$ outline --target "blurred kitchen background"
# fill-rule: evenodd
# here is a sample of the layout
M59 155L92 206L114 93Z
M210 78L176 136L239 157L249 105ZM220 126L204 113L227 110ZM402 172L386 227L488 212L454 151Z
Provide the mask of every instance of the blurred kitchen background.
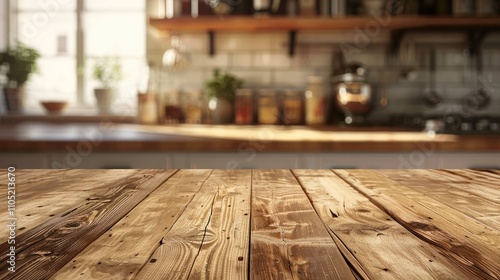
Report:
M1 165L17 164L21 167L146 168L265 168L269 167L300 168L364 167L375 168L499 167L500 131L500 0L424 1L360 1L237 1L93 0L61 1L1 0L0 47L2 51L21 43L40 52L38 70L25 85L22 110L9 112L3 95L0 102ZM224 122L214 111L206 82L212 79L215 68L244 82L236 92L232 117ZM265 128L278 133L295 127L299 133L322 132L315 144L300 144L305 140L300 138L282 150L261 139L264 148L253 146L254 155L238 144L256 137ZM112 105L108 108L98 107L94 89L100 86L94 75L96 63L119 64L120 72ZM80 157L72 167L68 162L69 146L74 152L85 138L81 133L104 120L125 125L102 139L110 145L95 144L87 156L77 152ZM40 102L65 101L66 107L60 112L48 113ZM337 140L335 135L360 136L361 140ZM398 142L404 133L415 133L417 138ZM459 137L435 144L441 134ZM323 105L319 120L308 116ZM241 133L243 137L230 137L230 144L224 144L224 136ZM265 117L267 107L275 110L271 119ZM285 105L292 99L298 100L299 107ZM131 148L116 148L127 143L139 143ZM432 145L432 151L424 150L418 143ZM376 138L381 135L384 144L377 148ZM335 140L346 145L334 146ZM263 28L258 22L267 21Z

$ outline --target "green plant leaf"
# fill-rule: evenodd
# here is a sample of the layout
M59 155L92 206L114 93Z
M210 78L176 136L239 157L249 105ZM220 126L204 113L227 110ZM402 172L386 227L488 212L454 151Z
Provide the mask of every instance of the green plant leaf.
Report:
M236 89L241 87L243 85L243 81L235 76L226 72L227 73L223 73L217 68L213 70L213 77L209 80L205 82L205 88L207 89L207 93L209 97L214 97L228 100L229 101L233 101L235 96Z

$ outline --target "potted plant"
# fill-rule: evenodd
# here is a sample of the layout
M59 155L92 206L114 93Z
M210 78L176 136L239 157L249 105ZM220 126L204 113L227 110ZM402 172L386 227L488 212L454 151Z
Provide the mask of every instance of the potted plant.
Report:
M121 80L122 76L121 64L118 58L103 57L96 60L93 69L92 75L95 80L100 83L100 87L94 89L94 93L97 101L98 109L100 114L111 114L111 108L115 94L115 87L117 83Z
M228 73L223 73L218 69L213 70L213 77L205 83L205 85L209 99L209 109L212 113L213 118L216 123L229 123L232 121L234 113L234 101L236 89L241 87L243 85L243 81Z
M36 50L26 46L22 43L18 42L15 48L9 48L5 51L0 53L0 72L5 76L4 81L3 89L7 111L10 113L20 113L23 109L24 87L25 83L29 80L31 74L37 71L37 61L40 55Z

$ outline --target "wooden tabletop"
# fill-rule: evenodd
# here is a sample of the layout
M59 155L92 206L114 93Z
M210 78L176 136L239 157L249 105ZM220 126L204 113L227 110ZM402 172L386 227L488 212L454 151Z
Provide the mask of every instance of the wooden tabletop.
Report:
M251 149L262 152L393 152L429 149L437 151L467 151L472 152L489 151L500 151L500 135L456 135L439 133L433 137L422 131L403 130L398 128L370 127L365 128L289 126L248 126L226 125L147 125L121 124L101 122L102 123L68 124L27 123L13 125L0 125L0 152L37 152L77 150L83 145L92 144L92 151L117 151L121 152L144 151L189 152L239 152L243 149Z
M0 174L2 205L11 205L0 212L0 219L5 225L14 221L17 230L12 233L2 226L0 252L0 279L266 279L500 279L500 170L198 170L16 170L10 173L3 169ZM15 272L9 271L9 254L14 254ZM11 178L9 187L15 188L15 194L7 192L7 178Z

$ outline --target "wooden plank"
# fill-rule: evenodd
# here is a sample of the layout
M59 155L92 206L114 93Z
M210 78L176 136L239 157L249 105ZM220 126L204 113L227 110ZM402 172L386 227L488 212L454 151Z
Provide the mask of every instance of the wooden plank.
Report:
M479 184L486 187L490 187L497 190L500 190L500 186L494 182L499 179L496 177L495 172L488 172L476 170L464 169L441 169L435 170L431 169L429 170L416 170L424 172L428 174L433 174L433 180L442 181L464 183L474 183Z
M451 264L437 249L414 236L384 212L340 178L331 172L318 175L315 170L293 170L302 186L312 202L314 207L322 220L329 228L332 235L338 238L338 243L346 247L342 252L345 258L350 260L352 266L362 270L367 276L363 278L376 279L469 279L475 276Z
M419 174L412 170L406 170L402 173L401 170L377 170L377 172L383 174L390 179L400 183L420 193L419 197L423 194L441 202L446 205L462 213L495 229L500 230L500 219L491 219L491 217L498 217L500 214L500 204L491 201L484 198L463 190L459 188L455 188L453 183L439 183L429 180L423 182L408 178L402 178L401 173L416 177Z
M195 261L191 270L190 279L246 279L248 274L249 254L250 224L251 196L251 190L252 170L214 170L208 183L218 185L219 189L214 201L212 209L212 215L209 223L206 228L206 234L203 245Z
M70 279L133 279L150 258L152 254L162 242L163 236L168 232L205 181L210 173L210 170L181 170L163 184L118 222L108 231L87 247L54 275L53 279L59 279L63 280Z
M484 181L490 182L492 179L496 180L500 180L500 175L497 170L481 169L483 170L473 169L462 169L460 170L456 170L458 174L463 173L464 173L464 175L469 177L473 179L480 179ZM500 188L500 186L497 185L497 188Z
M453 183L453 187L461 190L478 196L496 203L500 203L500 190L495 189L495 182L479 182L461 177L457 180L451 179L450 181L442 178L450 178L450 176L459 176L454 172L457 170L427 170L420 169L411 171L423 178L437 183L449 184L447 183ZM407 174L411 176L411 173Z
M52 217L60 215L70 210L87 199L92 199L100 191L106 188L114 181L121 180L137 171L129 170L104 170L100 171L92 170L50 170L50 172L45 172L41 171L39 176L34 177L17 184L16 193L16 201L17 233L20 234L33 228L41 224ZM0 220L7 220L8 212L0 212ZM8 233L3 231L0 234L0 240L5 240ZM25 177L23 174L17 178Z
M248 271L248 248L250 217L251 170L214 170L210 176L171 229L163 238L163 242L154 253L138 275L137 279L245 279Z
M40 169L42 170L34 169L16 169L13 173L15 174L16 180L16 189L19 193L15 195L19 198L27 194L32 188L31 186L34 184L42 183L53 178L59 174L66 172L66 170L54 170ZM0 182L7 182L7 169L1 170L2 172L0 175ZM0 192L0 199L5 199L7 196L7 192ZM42 193L43 189L40 190Z
M386 29L414 29L459 28L470 28L473 26L487 28L497 28L500 24L498 17L427 17L403 16L393 17L388 20L384 18L376 19L372 17L363 17L357 16L333 18L315 17L305 17L301 18L293 17L265 17L259 18L240 16L233 16L221 18L204 16L194 19L187 17L181 17L170 19L150 19L149 23L156 28L160 30L179 31L205 31L209 30L218 31L268 31L291 30L351 30L363 26L367 26L373 22L377 22L377 26Z
M107 189L99 193L96 197L78 205L73 209L42 224L18 236L16 240L16 250L17 254L16 273L13 279L46 279L60 269L71 259L111 227L175 172L174 170L139 170L134 175L117 182L112 182ZM9 246L6 242L0 245L0 278L10 277L6 261Z
M306 195L290 171L286 170L254 170L252 185L252 222L250 264L250 278L254 280L267 279L354 279L354 276L339 250L315 212Z
M423 196L417 199L415 197L409 198L406 194L415 192L408 188L383 176L382 174L367 170L334 170L334 172L347 182L354 188L369 198L371 202L375 204L416 236L442 250L442 254L448 257L451 262L475 274L477 278L488 279L500 279L500 266L498 262L498 253L500 249L500 233L496 230L486 226L443 204L428 197Z
M494 172L488 172L479 170L467 169L461 169L459 170L452 170L448 171L452 173L467 179L474 182L475 183L479 183L485 186L492 188L496 190L500 190L500 175L498 175Z

